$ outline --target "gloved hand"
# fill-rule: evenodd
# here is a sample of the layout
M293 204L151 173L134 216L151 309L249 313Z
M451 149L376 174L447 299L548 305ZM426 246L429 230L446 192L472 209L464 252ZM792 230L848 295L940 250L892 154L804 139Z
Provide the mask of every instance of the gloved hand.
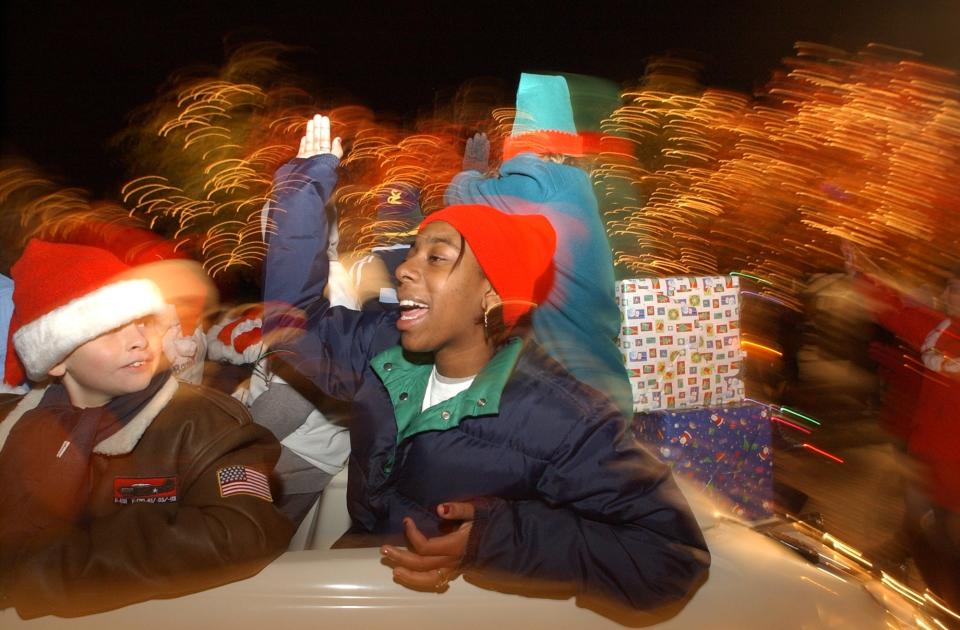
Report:
M169 323L169 327L162 339L162 349L179 381L195 384L201 384L207 345L207 339L202 329L198 326L191 335L185 335L176 313L175 306L169 305L164 316Z
M227 314L207 332L207 351L209 360L227 362L237 365L253 364L263 357L262 328L263 305L258 303L239 310L234 310Z
M463 161L463 170L475 170L481 172L485 172L489 167L490 142L486 135L481 132L477 132L472 138L468 138L466 144Z

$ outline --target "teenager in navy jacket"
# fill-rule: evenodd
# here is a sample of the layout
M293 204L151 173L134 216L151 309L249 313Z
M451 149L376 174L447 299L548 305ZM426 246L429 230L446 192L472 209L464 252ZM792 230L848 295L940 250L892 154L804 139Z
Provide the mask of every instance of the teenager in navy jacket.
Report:
M684 598L699 581L710 563L700 530L667 467L637 444L617 408L606 398L574 378L533 341L509 333L549 288L555 233L543 216L511 216L485 206L453 206L427 218L406 261L397 269L399 312L359 312L331 306L322 294L328 273L324 206L336 182L336 167L342 152L338 139L330 142L328 118L316 117L309 125L299 156L278 170L272 219L276 223L265 266L266 332L275 351L330 396L353 402L348 497L353 533L409 542L407 549L387 544L381 548L400 582L415 588L440 589L460 573L508 589L534 584L561 593L596 597L646 609Z

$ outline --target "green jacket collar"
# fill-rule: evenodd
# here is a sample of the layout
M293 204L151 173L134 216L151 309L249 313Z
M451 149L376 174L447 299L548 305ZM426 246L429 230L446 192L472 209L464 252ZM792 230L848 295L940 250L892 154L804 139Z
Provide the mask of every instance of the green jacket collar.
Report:
M397 444L409 437L425 431L448 429L459 425L464 418L498 414L502 392L513 370L523 345L520 338L511 338L490 360L479 373L469 388L450 399L421 412L426 386L433 367L433 362L412 362L405 357L401 346L395 346L373 357L370 363L372 368L380 378L388 392L394 409L397 426Z

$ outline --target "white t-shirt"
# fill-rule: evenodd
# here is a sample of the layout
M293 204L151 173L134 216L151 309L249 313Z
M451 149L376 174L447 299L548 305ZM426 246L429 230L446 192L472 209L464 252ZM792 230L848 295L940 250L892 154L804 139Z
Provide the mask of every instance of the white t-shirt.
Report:
M458 378L451 378L440 375L434 365L429 378L422 405L421 411L447 400L468 389L475 379L476 375Z

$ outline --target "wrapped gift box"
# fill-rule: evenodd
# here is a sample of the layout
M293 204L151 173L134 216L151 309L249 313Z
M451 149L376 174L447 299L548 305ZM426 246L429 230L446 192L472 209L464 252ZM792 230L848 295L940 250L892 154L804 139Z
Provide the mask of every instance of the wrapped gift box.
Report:
M664 460L670 463L675 475L692 480L735 514L748 520L756 520L772 515L773 477L770 414L767 406L754 402L715 408L675 411L660 411L635 415L633 427L634 434Z
M679 409L716 406L744 400L744 386L740 374L743 358L739 332L739 278L734 276L707 277L676 277L623 280L617 283L616 293L623 320L619 342L631 383L635 411L642 412L664 409Z

